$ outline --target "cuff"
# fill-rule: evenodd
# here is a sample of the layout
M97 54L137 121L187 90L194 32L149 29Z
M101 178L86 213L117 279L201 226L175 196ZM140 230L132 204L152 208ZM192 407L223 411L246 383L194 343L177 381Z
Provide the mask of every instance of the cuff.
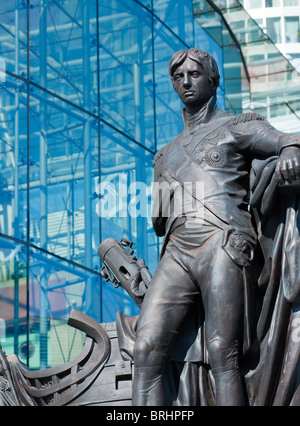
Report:
M300 135L296 134L288 134L283 136L282 136L279 141L279 145L278 149L279 155L281 152L284 148L294 146L300 148Z

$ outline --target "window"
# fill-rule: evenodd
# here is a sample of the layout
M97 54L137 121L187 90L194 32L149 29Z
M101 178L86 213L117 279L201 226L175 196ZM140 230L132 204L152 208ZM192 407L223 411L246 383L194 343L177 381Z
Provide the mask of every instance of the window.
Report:
M283 0L283 6L298 6L299 4L299 0Z
M263 1L261 0L250 0L252 1L248 1L248 8L251 9L262 8L263 6Z
M268 18L266 19L267 29L267 33L271 40L276 44L276 43L280 43L282 42L281 31L281 19L279 18Z
M266 7L280 7L281 5L281 1L279 0L266 0Z
M262 18L258 18L254 20L256 21L256 23L261 27L263 27L263 19Z
M299 28L299 18L300 17L297 16L293 17L285 17L285 37L286 43L296 43L300 41Z

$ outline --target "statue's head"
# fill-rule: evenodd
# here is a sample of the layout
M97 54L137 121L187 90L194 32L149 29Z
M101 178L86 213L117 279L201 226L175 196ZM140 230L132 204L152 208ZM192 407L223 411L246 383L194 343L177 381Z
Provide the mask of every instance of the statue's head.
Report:
M190 106L200 106L209 100L213 96L215 96L219 83L220 78L218 68L215 59L208 53L202 50L192 48L188 50L180 50L173 55L169 64L169 73L175 90L184 104Z

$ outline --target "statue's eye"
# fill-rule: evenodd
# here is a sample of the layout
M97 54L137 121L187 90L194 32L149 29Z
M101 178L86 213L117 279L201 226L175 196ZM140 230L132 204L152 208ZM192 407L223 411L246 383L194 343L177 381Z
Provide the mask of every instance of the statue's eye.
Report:
M182 74L176 74L174 77L175 80L178 80L182 78Z

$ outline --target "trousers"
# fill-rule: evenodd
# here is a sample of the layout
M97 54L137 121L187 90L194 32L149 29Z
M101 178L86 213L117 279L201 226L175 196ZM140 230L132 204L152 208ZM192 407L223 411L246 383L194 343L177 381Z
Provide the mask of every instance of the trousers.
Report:
M200 292L205 314L205 336L209 359L216 385L216 405L243 405L244 403L238 364L239 343L242 337L243 327L243 275L242 268L234 263L221 247L224 231L209 224L202 224L197 227L197 222L186 220L186 222L175 228L171 234L163 256L158 265L144 299L137 326L134 353L135 371L133 385L132 405L165 405L163 386L163 370L169 354L175 344L182 325L189 314L191 307L199 297Z

